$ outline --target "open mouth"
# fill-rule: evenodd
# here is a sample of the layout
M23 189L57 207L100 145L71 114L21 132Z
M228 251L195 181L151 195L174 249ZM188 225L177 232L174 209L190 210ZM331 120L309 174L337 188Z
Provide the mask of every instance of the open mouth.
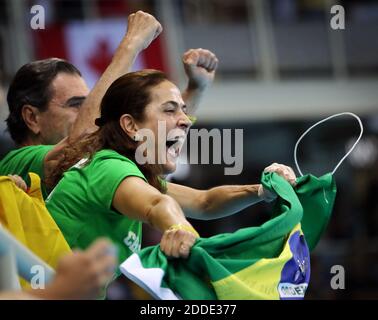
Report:
M175 137L175 138L167 140L166 142L167 152L172 158L176 158L179 156L181 147L182 145L183 139L179 137Z
M173 145L179 141L179 139L175 139L173 140L168 140L166 141L166 145L168 149L172 147Z

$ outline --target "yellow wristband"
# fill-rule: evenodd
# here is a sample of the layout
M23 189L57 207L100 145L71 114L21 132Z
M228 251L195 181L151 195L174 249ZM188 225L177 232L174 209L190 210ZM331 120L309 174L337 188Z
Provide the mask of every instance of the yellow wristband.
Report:
M187 225L181 224L174 224L168 229L171 230L184 230L190 232L196 236L196 237L200 237L199 233L192 227Z
M189 115L188 116L189 119L192 123L193 126L196 122L197 120L197 117Z

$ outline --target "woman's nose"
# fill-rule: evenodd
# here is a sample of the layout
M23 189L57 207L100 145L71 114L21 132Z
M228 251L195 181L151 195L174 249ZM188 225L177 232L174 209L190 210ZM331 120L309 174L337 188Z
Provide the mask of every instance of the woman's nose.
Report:
M182 111L181 112L179 120L179 127L185 128L185 129L190 127L192 124L192 123L187 114Z

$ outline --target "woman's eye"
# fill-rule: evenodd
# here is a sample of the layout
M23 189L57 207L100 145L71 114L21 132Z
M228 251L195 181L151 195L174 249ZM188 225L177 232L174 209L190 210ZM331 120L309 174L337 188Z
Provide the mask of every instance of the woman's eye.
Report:
M72 103L74 104L70 104L69 107L74 108L80 108L82 104L83 103Z
M170 109L165 111L168 113L173 113L176 111L174 109Z

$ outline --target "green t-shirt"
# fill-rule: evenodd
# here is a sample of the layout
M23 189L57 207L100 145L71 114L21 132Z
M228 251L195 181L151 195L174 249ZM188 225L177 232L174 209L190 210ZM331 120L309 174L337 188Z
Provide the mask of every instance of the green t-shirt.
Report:
M20 148L12 151L7 154L0 162L0 175L6 175L13 174L21 176L29 185L29 178L28 173L31 172L35 173L39 175L42 181L42 189L43 197L46 198L47 194L44 182L44 171L43 169L44 159L47 154L54 146L52 145L39 145L35 146L29 146Z
M85 249L95 240L99 237L106 237L112 240L118 248L119 261L123 261L127 257L140 250L142 227L141 222L127 217L116 211L112 206L113 197L120 183L128 176L136 176L146 180L144 176L134 162L112 150L102 150L97 152L88 164L85 158L64 173L63 177L51 193L46 201L47 208L63 233L67 241L71 247Z

